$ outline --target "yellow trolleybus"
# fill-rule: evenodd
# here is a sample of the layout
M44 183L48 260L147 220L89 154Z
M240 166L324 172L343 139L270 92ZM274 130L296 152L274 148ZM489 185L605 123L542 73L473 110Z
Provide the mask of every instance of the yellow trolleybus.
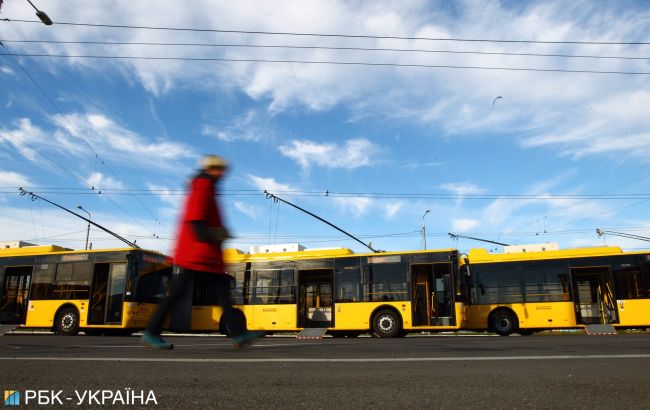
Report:
M84 251L76 251L56 246L33 246L21 248L0 249L0 323L32 328L47 328L64 335L73 335L81 331L87 334L128 334L145 327L156 306L169 290L172 268L166 255L134 248Z
M465 291L458 276L460 259L457 250L443 250L357 254L347 249L338 249L249 254L236 250L226 250L225 255L229 272L234 278L233 289L235 304L245 313L248 329L272 332L297 331L308 328L327 329L334 337L353 336L370 332L380 337L396 337L412 331L431 331L456 330L465 326L466 314ZM192 323L192 330L210 330L218 327L219 309L211 305L210 295L202 294L200 281L209 279L195 278Z
M462 267L469 291L468 329L490 330L502 335L508 335L514 332L529 334L537 330L586 327L590 325L611 325L617 328L644 328L650 326L650 252L623 252L619 247L601 247L559 250L527 249L523 247L516 251L499 254L488 253L485 249L472 249L468 256L469 264Z

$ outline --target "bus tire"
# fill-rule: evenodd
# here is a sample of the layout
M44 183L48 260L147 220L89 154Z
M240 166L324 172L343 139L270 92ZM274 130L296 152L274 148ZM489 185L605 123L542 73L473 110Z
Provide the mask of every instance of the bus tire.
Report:
M507 310L502 309L494 312L490 315L489 324L491 329L496 333L501 336L508 336L517 330L517 319L515 314Z
M402 330L401 319L398 313L391 309L380 309L374 316L372 321L374 334L383 338L393 338L398 336Z
M76 335L79 331L79 314L76 308L72 307L67 307L62 309L56 314L55 319L54 327L55 333L63 335L68 336Z
M247 329L247 320L244 312L239 309L235 308L232 311L230 320L237 322L239 322L239 324L245 332ZM228 337L232 337L230 330L223 319L223 313L221 319L220 317L218 332Z

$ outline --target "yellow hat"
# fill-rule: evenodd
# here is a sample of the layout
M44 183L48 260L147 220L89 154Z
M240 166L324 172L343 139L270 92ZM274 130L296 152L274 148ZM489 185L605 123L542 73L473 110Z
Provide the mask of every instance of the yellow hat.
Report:
M205 170L213 168L219 168L224 169L228 168L228 164L225 159L219 156L215 155L205 155L200 161L200 165L201 169Z

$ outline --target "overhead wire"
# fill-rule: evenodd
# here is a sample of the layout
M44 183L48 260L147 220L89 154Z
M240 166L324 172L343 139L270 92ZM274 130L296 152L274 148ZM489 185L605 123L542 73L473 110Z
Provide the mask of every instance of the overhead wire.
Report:
M425 53L448 54L488 55L540 57L574 58L597 59L645 60L650 60L650 56L646 57L618 56L585 55L563 54L526 53L504 52L472 51L450 50L442 50L402 48L364 47L318 46L281 45L230 43L191 43L149 42L111 41L75 41L53 40L16 40L0 39L0 41L9 43L46 44L68 44L91 45L126 45L149 46L169 46L192 47L237 48L280 49L320 50L339 51L367 51Z
M582 194L511 194L505 193L483 194L462 194L427 192L422 193L406 192L364 192L360 191L354 192L349 192L298 190L276 190L277 194L299 197L319 197L352 198L399 199L409 199L482 200L504 199L519 200L540 199L557 200L580 199L615 200L650 199L650 193L636 193L614 194L609 193L595 194L586 193ZM102 188L102 193L114 195L128 195L135 194L139 196L164 194L174 196L186 195L188 191L186 188L172 189L136 189ZM24 186L35 192L42 193L54 193L58 195L77 195L87 193L86 189L70 187L52 187L38 186L30 187ZM220 196L259 196L263 194L264 189L221 189ZM0 193L11 192L18 188L13 186L0 186Z
M63 25L84 27L151 30L174 31L203 32L208 32L230 34L242 34L305 37L345 38L364 39L382 39L405 40L439 41L480 43L551 44L594 45L650 45L650 42L634 41L573 41L551 40L527 40L464 38L454 37L397 36L389 35L370 35L352 34L326 33L267 31L253 30L232 30L208 28L168 27L162 26L124 25L74 22L54 21L55 25ZM42 24L41 20L31 20L3 18L0 21L26 23L33 23Z
M83 135L75 129L73 125L67 121L66 117L59 108L39 84L29 73L7 47L1 41L0 44L12 57L16 65L17 65L30 81L40 92L50 104L59 114L63 120L67 122L70 128L86 145L94 153L97 158L101 158L97 152ZM109 201L115 205L134 221L145 229L150 230L142 224L142 223L134 218L121 207L116 204L112 199L106 197ZM149 213L153 215L151 211L138 199L138 201ZM82 180L84 184L88 183L78 176L77 178ZM102 165L108 166L102 159ZM120 179L112 170L110 171L115 174L118 179ZM155 232L153 232L153 236L156 236ZM63 168L60 164L59 167Z
M524 72L570 73L583 74L624 75L650 75L650 71L597 70L585 69L536 68L530 67L509 67L439 64L398 63L380 62L316 60L282 59L238 58L206 57L172 57L168 56L160 57L147 56L87 55L48 54L36 53L14 53L13 56L25 57L54 58L79 58L121 60L179 61L227 62L266 63L291 63L300 64L382 67L432 68L437 69L457 69Z

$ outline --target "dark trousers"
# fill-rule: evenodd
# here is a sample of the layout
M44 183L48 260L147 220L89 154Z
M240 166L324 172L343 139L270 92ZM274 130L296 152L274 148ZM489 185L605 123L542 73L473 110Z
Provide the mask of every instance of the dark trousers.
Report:
M147 327L148 332L158 335L161 333L163 323L168 315L174 307L178 306L186 295L192 295L190 288L193 282L193 278L198 276L209 277L209 280L201 281L204 286L207 286L207 290L211 300L214 300L216 305L222 307L223 311L220 321L221 328L228 336L233 337L237 336L246 331L245 316L241 311L233 307L230 289L231 278L227 275L217 274L184 269L180 269L171 292L161 303L151 319Z

